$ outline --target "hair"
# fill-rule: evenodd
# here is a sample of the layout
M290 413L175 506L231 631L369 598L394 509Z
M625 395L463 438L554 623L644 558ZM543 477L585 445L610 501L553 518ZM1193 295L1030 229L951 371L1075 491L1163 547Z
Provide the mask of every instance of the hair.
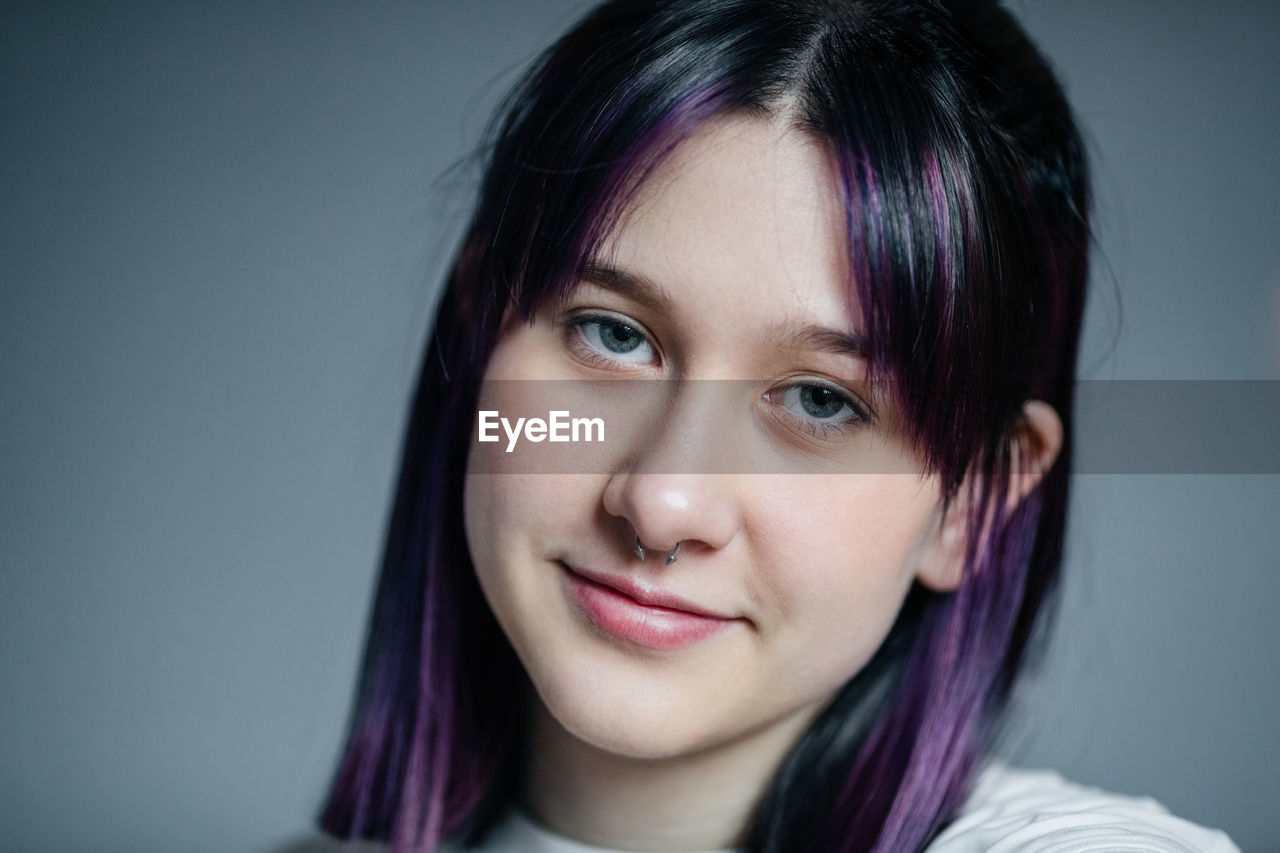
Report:
M929 842L965 797L1050 597L1061 561L1070 465L1073 380L1088 264L1088 183L1084 149L1061 87L1020 26L998 3L913 0L612 0L593 10L538 59L507 101L495 125L477 205L441 298L414 395L350 730L320 820L337 836L388 841L394 850L432 850L444 838L479 839L514 796L522 755L528 679L482 597L464 540L461 495L476 395L506 311L528 318L547 300L570 294L628 198L654 166L711 117L738 111L790 122L823 142L837 166L849 238L850 292L865 321L870 373L893 382L911 438L951 504L963 489L969 537L960 585L948 594L913 588L881 648L843 687L782 761L745 829L745 851L915 851ZM1063 420L1065 441L1053 465L1023 501L1009 500L1022 407L1029 398L1048 402Z

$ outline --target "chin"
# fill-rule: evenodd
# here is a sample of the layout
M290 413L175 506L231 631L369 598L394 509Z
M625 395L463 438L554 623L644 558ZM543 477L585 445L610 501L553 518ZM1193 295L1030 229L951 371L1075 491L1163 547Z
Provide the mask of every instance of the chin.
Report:
M724 739L724 727L708 716L707 711L717 705L711 697L686 695L670 684L658 684L630 672L606 672L599 668L575 668L557 673L534 674L533 680L543 704L558 727L578 741L611 754L639 760L669 759L699 751Z
M613 755L641 761L657 761L674 759L704 750L716 741L695 728L686 728L678 723L673 726L670 717L656 717L638 718L634 715L619 715L597 708L574 708L565 713L551 713L567 733L585 744Z

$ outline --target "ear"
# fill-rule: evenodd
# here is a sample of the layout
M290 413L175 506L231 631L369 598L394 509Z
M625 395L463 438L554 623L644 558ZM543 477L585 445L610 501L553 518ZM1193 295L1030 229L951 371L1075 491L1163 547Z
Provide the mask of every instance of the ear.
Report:
M1056 411L1049 405L1039 400L1031 400L1024 404L1020 419L1015 424L1012 439L1012 467L1008 500L1005 512L1010 512L1036 488L1054 464L1062 447L1064 430L1061 419Z
M1038 399L1026 403L1012 427L1011 441L1011 473L1005 508L1006 517L1037 487L1052 466L1062 448L1063 426L1056 410ZM916 577L925 586L939 592L953 591L961 583L969 530L969 524L977 483L967 478L944 514L940 508L936 531L921 561Z

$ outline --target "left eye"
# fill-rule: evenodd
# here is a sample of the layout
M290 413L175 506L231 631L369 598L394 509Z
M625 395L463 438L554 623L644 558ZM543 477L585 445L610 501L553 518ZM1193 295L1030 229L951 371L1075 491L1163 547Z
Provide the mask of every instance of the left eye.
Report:
M587 345L599 356L605 357L612 361L643 364L652 360L654 355L652 346L641 331L635 327L619 320L601 316L579 318L574 322Z
M841 429L863 419L864 415L847 395L828 386L815 384L794 384L781 389L780 393L770 394L787 411L802 421L815 427Z

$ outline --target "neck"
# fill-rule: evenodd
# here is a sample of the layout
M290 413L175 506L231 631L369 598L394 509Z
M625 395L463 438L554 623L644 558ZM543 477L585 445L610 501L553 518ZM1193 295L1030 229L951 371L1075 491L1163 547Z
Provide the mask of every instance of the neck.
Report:
M740 846L752 811L784 755L810 721L809 715L771 725L725 744L670 758L637 758L608 752L583 741L564 729L535 697L531 722L528 758L522 787L524 803L538 820L554 831L585 844L632 851L709 850Z

